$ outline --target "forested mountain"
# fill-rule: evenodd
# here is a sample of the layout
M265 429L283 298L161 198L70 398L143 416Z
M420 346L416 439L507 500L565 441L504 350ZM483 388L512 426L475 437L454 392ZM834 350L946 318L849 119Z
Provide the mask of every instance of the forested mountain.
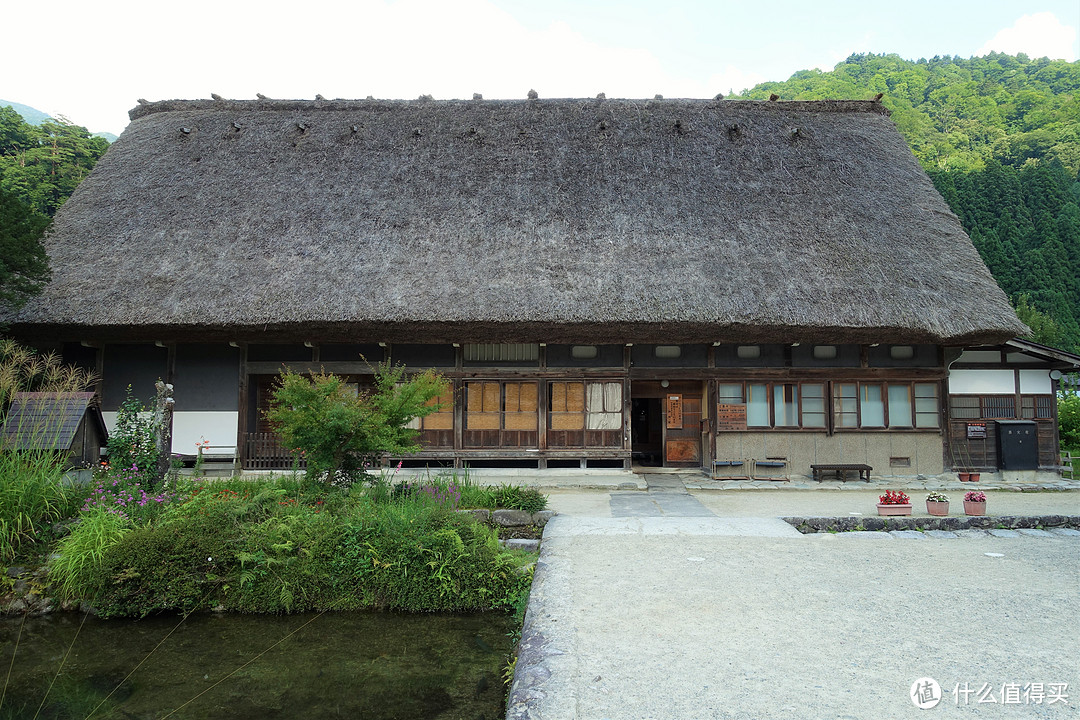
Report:
M998 281L1041 342L1080 352L1080 99L1080 64L992 53L982 58L936 57L930 60L908 61L894 55L853 55L829 72L800 71L785 82L761 83L740 97L765 100L774 93L784 99L869 98L878 93L915 154L962 223Z
M28 123L10 106L2 106L0 110L0 191L12 196L41 215L51 217L93 167L109 146L108 140L90 135L86 128L60 120L46 120L37 125Z

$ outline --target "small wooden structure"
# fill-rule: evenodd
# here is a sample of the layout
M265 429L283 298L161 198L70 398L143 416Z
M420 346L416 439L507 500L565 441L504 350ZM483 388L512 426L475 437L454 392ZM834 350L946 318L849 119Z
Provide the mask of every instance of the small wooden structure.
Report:
M66 453L72 466L97 464L102 446L107 442L108 434L100 409L94 401L95 394L91 392L20 392L12 394L12 403L0 429L0 447L6 450L45 450Z

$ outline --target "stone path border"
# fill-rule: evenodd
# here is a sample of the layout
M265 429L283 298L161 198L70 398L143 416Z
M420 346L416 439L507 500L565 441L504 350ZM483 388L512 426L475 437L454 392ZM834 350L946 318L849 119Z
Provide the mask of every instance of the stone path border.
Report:
M833 517L802 517L794 516L781 518L804 534L835 532L919 530L944 530L951 531L971 529L1080 528L1080 516L1050 515L1034 516L966 516L944 517L890 517L868 516Z

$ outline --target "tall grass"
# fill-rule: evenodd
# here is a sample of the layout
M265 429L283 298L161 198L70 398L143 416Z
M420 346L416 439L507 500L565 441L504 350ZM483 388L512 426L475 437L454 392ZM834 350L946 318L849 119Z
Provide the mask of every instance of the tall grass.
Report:
M50 580L65 599L75 599L86 594L87 589L101 585L99 573L107 551L118 543L131 528L127 519L104 508L96 508L83 514L78 527L59 543L57 556L50 566Z
M35 539L42 524L55 522L74 513L79 499L72 488L65 488L62 482L65 460L54 452L42 450L12 451L0 451L0 559L7 561L13 559L21 543Z

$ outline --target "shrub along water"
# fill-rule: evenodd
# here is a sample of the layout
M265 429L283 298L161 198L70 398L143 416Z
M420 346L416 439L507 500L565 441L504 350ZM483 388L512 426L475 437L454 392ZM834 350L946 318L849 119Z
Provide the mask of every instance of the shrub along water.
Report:
M147 496L138 490L109 485L105 490L137 510L101 501L103 487L95 487L78 526L59 548L59 557L53 564L53 579L67 599L88 599L102 616L143 615L163 610L187 610L216 607L243 612L300 612L309 610L379 608L409 611L513 610L530 586L529 555L500 547L495 530L453 510L456 496L446 485L416 484L407 490L388 489L383 482L337 489L296 475L264 480L230 480L192 484L166 496Z

